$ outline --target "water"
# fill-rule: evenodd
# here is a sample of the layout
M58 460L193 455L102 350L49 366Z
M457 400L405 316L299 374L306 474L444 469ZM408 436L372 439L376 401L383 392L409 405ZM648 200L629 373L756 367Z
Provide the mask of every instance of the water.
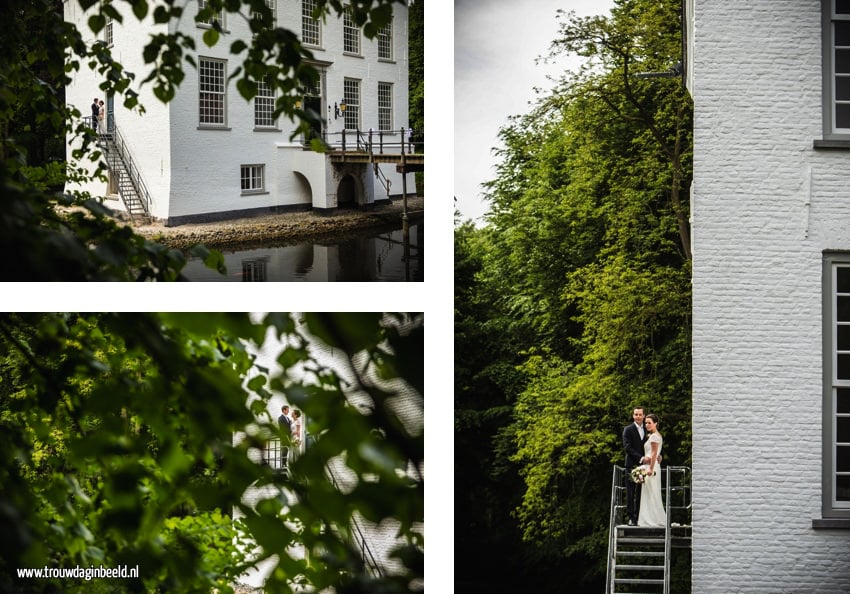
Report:
M338 243L306 243L276 247L263 247L232 251L222 250L228 274L223 275L204 266L202 261L191 258L182 272L190 281L234 281L238 282L289 281L323 282L336 281L424 281L423 255L424 233L423 220L409 226L409 246L406 251L400 225L380 230L370 230L359 235L348 235ZM410 257L404 257L407 250Z

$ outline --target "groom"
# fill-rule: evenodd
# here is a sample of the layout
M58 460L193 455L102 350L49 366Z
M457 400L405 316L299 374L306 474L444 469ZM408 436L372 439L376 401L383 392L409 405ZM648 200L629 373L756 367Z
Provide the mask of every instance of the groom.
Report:
M644 456L644 444L647 434L644 428L644 421L645 411L643 407L635 407L632 414L633 422L624 428L622 436L625 456L627 501L626 503L629 526L637 525L638 513L640 508L641 486L633 482L629 475L631 470L642 463Z

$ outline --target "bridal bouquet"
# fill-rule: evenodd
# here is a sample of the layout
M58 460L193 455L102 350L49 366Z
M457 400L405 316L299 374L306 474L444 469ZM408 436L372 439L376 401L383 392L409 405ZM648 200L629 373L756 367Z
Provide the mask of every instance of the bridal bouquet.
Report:
M630 474L631 480L635 483L639 484L643 484L648 476L649 472L648 466L644 465L633 468Z

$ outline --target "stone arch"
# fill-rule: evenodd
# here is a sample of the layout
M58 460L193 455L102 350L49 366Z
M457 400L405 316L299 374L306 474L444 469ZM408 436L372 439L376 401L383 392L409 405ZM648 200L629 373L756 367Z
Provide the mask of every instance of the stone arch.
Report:
M299 171L294 170L296 182L296 193L299 202L308 203L313 203L313 190L308 177Z
M356 208L362 201L362 191L355 176L349 173L345 173L342 177L339 182L337 189L337 204L338 208Z

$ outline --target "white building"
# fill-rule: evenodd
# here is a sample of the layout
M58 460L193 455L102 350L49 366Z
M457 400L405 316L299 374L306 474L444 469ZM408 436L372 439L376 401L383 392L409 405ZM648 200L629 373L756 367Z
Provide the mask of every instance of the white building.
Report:
M68 189L83 189L95 196L122 196L127 209L133 211L132 196L139 193L150 215L170 225L290 210L330 211L341 206L366 207L402 194L403 181L394 164L381 166L382 178L366 163L331 163L331 157L307 149L306 138L289 139L296 126L286 118L271 120L274 98L261 84L260 94L249 103L236 90L236 79L227 80L241 65L242 57L228 53L235 40L251 41L248 19L232 13L222 16L223 33L218 43L209 48L201 38L212 26L194 21L201 0L188 0L182 19L166 24L154 24L153 9L141 23L132 15L129 5L113 4L124 16L124 23L110 22L97 40L88 28L87 21L98 9L98 4L84 12L76 1L65 1L65 18L82 32L87 43L107 42L115 58L140 81L151 71L141 52L151 35L179 31L195 39L197 70L184 63L186 75L171 103L163 104L153 94L149 83L139 89L144 115L123 108L123 97L104 97L99 88L103 76L83 65L66 88L66 101L88 117L94 96L106 100L117 133L116 142L123 142L124 162L110 162L109 183L94 182ZM386 152L400 152L402 129L408 127L408 17L406 4L393 4L394 18L375 40L369 40L345 17L316 21L310 16L316 4L313 0L268 0L278 26L294 31L314 56L313 64L320 72L320 84L303 98L303 105L323 114L322 132L331 144L340 144L344 128L348 150L356 143L356 130L382 132ZM407 193L415 194L414 176L407 175ZM69 137L70 149L79 144Z
M686 66L695 109L692 209L693 263L693 592L850 593L850 298L850 3L845 1L759 0L748 2L686 0L689 54Z

